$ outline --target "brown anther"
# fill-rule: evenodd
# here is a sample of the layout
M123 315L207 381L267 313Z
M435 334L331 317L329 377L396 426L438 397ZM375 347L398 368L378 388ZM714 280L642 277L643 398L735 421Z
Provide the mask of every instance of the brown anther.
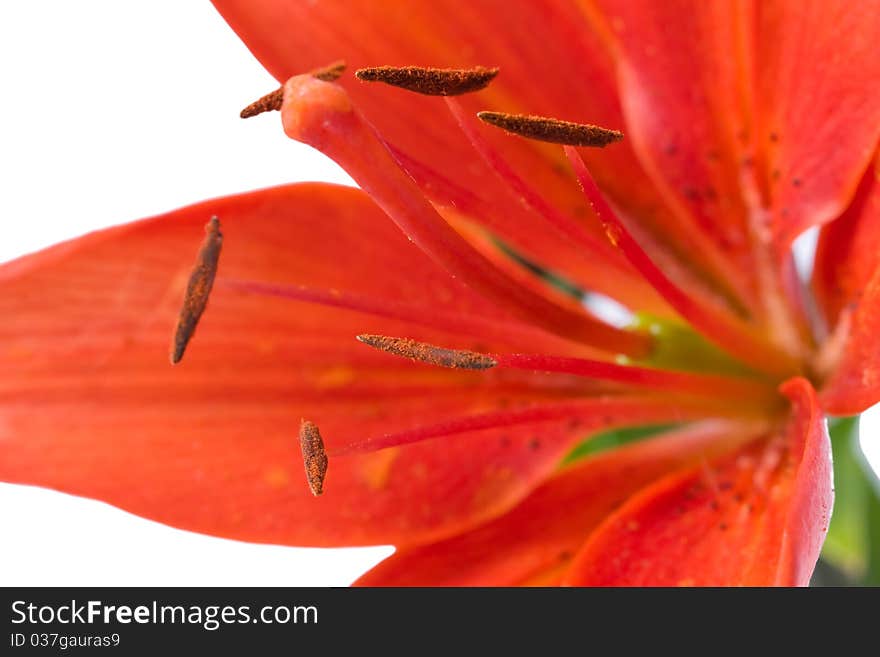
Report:
M356 336L358 340L378 350L395 355L409 358L415 361L437 366L455 369L482 370L497 366L497 362L488 355L466 350L459 350L439 347L409 339L376 335L363 334Z
M380 66L360 69L355 74L358 79L369 82L380 82L425 95L446 96L454 96L478 91L486 87L498 74L499 68L487 68L480 66L468 69L444 69L409 66L401 67Z
M240 113L241 118L249 118L268 111L280 111L283 100L283 86L276 90L258 99L243 109Z
M283 100L283 87L279 87L278 89L264 96L250 104L240 112L240 118L249 118L268 111L280 111ZM345 72L346 64L344 61L340 60L326 66L314 69L307 74L321 81L331 82L336 80Z
M484 122L514 134L531 139L559 144L575 146L602 147L624 139L621 132L587 124L582 124L544 117L512 114L488 111L482 111L477 114L478 118Z
M329 82L335 81L342 76L346 68L346 62L341 59L326 66L314 69L309 72L311 76L319 80Z
M328 459L318 427L312 422L302 419L299 437L307 480L312 494L319 497L323 491L323 485L328 465Z
M180 311L171 347L170 360L172 364L177 364L182 358L187 346L195 331L198 322L206 307L217 270L223 240L219 220L215 215L205 226L206 235L202 243L188 281L182 307Z

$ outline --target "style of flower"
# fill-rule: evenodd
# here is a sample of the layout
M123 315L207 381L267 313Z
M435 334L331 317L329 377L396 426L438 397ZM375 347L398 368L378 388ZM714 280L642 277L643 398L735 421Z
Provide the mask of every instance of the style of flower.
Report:
M502 1L454 2L215 0L215 6L282 86L245 110L243 116L278 109L287 136L311 145L343 165L361 189L307 182L218 199L65 243L0 267L2 394L0 398L0 478L93 497L173 526L247 541L316 546L394 544L398 551L358 581L363 584L518 585L805 585L816 563L832 510L831 460L824 416L858 413L880 399L880 160L876 154L880 129L880 4L873 2ZM585 437L616 426L674 424L651 438L582 458L571 452ZM811 227L822 227L811 281L805 286L793 265L792 242ZM614 326L596 305L604 295L638 314L628 327ZM177 320L171 360L167 364L168 331ZM193 269L198 231L208 230Z

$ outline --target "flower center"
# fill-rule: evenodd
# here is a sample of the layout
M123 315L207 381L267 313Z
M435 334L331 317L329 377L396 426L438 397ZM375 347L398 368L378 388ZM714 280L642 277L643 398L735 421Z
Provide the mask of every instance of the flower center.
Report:
M287 136L311 145L337 161L426 255L510 317L509 321L415 308L395 300L367 298L343 291L255 281L222 281L224 285L252 293L318 303L416 323L490 341L501 337L521 342L528 334L554 335L597 352L597 358L541 353L488 353L430 345L401 336L357 335L361 343L385 353L433 366L477 371L510 369L600 381L612 395L650 390L656 403L670 403L714 417L776 417L786 404L776 390L778 383L805 370L800 355L771 340L734 305L681 284L652 257L598 186L577 148L605 148L625 138L620 131L553 118L492 111L468 112L455 96L482 90L500 74L496 68L444 69L381 66L358 70L356 76L364 82L379 82L429 96L439 96L480 159L535 222L535 231L554 231L587 258L601 262L609 276L628 276L650 289L683 320L679 322L639 313L629 328L614 327L585 308L577 310L523 284L456 229L441 209L456 206L454 182L444 188L436 171L389 143L363 118L341 86L329 83L341 76L345 64L337 63L294 78L241 111L242 118L279 109ZM503 410L451 420L440 425L364 439L344 449L326 450L317 426L305 419L299 431L308 484L315 495L321 494L329 456L374 450L433 437L579 412L570 403L511 411ZM483 132L488 124L518 137L560 145L593 214L596 225L560 210L515 169ZM192 275L173 346L172 362L180 360L206 303L216 271L221 241L218 221L212 220Z

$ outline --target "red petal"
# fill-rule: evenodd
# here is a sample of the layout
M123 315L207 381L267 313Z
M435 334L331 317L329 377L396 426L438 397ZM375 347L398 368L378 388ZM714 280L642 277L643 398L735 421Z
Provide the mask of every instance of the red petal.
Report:
M880 266L862 291L854 307L845 312L846 318L838 329L842 332L837 337L843 341L829 377L821 388L821 404L829 413L837 415L851 415L860 413L880 401L880 350L878 346L877 337L880 332ZM839 345L831 344L832 349Z
M460 99L470 113L487 108L577 120L623 129L613 65L604 38L593 30L577 6L555 0L510 3L505 0L484 0L462 4L454 0L399 5L362 0L326 0L319 3L280 3L269 0L214 0L214 4L266 68L282 82L290 76L344 57L351 69L379 64L453 67L479 64L501 67L501 73L486 90ZM535 230L536 218L518 207L519 203L474 152L441 101L379 85L359 83L348 74L340 79L357 105L384 138L419 166L410 171L434 200L446 195L446 203L482 222L536 262L565 274L589 290L597 287L594 266L581 260L563 237L550 230ZM698 239L690 239L688 231L668 230L678 220L669 214L627 141L607 150L583 153L604 189L627 214L647 222L659 242L676 244L679 252L698 260L706 250ZM510 163L561 210L577 217L589 217L589 212L558 148L499 135ZM486 207L515 208L494 220L477 211ZM645 307L657 301L647 296Z
M706 462L700 467L669 476L641 491L596 529L576 558L564 581L576 585L763 585L806 585L818 558L830 517L832 501L830 448L823 417L810 384L802 379L792 379L782 387L793 403L792 416L784 433L754 442L730 456Z
M211 201L71 242L0 267L0 345L0 441L3 445L0 480L42 485L107 501L129 511L186 529L252 541L315 545L399 543L456 532L512 505L555 466L570 441L582 431L563 422L492 429L380 452L331 460L323 498L313 499L306 485L297 435L301 417L319 424L329 449L362 438L439 422L463 415L569 398L591 389L575 382L525 373L471 373L436 369L386 357L356 342L358 332L388 332L470 348L491 346L413 324L325 306L244 293L226 284L230 278L303 284L411 304L425 314L455 312L496 318L496 312L426 259L360 190L312 184L285 187ZM218 214L225 237L214 293L182 364L168 365L168 347L182 292L207 218ZM639 421L640 414L668 417L676 410L659 404L645 412L629 401L610 401L599 422Z
M729 447L732 436L738 431L747 436L750 429L728 423L708 422L631 446L616 449L563 470L533 492L510 512L472 531L440 542L398 551L359 579L357 584L365 586L506 586L550 583L561 575L589 532L634 492L657 477Z
M871 167L865 172L854 199L843 215L825 227L822 231L816 254L813 278L813 288L829 325L833 327L838 320L841 310L856 302L880 264L880 152L878 152Z
M676 212L675 229L685 234L701 235L701 242L691 237L691 243L705 250L717 270L730 281L740 281L738 293L747 300L756 293L748 228L739 183L744 150L740 138L746 121L744 65L744 49L741 39L746 19L745 3L632 0L603 0L598 3L619 48L618 67L621 99L627 121L626 133L644 165Z
M880 36L880 2L873 0L852 4L836 2L772 0L757 3L755 70L757 74L755 139L762 150L763 182L773 202L776 238L785 246L806 227L827 222L841 214L851 199L880 138L880 94L876 93L880 77L880 60L875 53Z
M818 368L829 375L820 392L823 405L831 414L848 415L862 412L880 400L880 351L876 346L876 337L880 324L880 152L862 180L854 200L845 213L823 229L816 254L813 287L820 306L832 331L818 362Z

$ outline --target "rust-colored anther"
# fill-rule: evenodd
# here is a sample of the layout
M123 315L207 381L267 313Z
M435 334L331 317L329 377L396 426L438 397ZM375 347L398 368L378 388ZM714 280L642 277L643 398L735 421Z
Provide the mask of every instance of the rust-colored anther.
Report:
M342 76L346 68L346 62L341 59L326 66L314 69L309 72L311 76L319 80L329 82L335 81Z
M283 100L283 87L280 87L274 91L269 93L255 101L243 109L240 113L240 118L249 118L268 111L280 111ZM345 61L340 60L326 66L314 69L308 73L313 77L319 80L329 82L337 80L345 71L346 65Z
M482 111L477 114L478 118L484 122L514 134L531 139L547 142L575 146L602 147L623 139L623 133L593 125L575 123L546 117L509 114L500 112Z
M215 215L205 226L206 235L198 253L195 264L190 275L171 346L170 358L171 364L177 364L182 358L187 346L206 307L216 274L223 240L219 220Z
M498 74L499 68L488 68L480 66L467 69L444 69L409 66L401 67L380 66L360 69L355 74L358 79L369 82L380 82L425 95L444 96L454 96L478 91L486 87Z
M328 465L328 459L318 427L310 421L303 419L301 423L299 438L306 475L311 492L316 496L320 496L323 491L323 485Z
M378 350L395 355L409 358L415 361L437 366L455 369L482 370L497 366L497 362L488 355L466 350L459 350L439 347L409 339L376 335L363 334L356 336L358 340Z
M279 111L282 105L283 99L283 87L279 87L278 89L258 99L243 109L240 113L240 118L249 118L268 111Z

